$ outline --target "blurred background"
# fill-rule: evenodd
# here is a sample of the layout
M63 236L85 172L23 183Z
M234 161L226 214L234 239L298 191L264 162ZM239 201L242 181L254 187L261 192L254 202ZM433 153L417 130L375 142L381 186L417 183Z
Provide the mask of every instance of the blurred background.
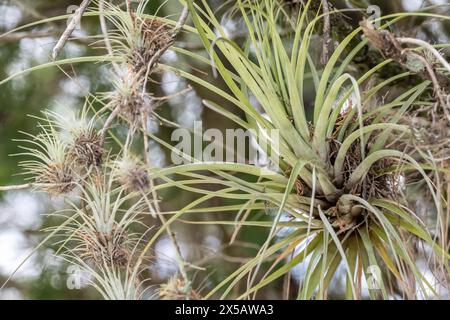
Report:
M28 115L39 115L41 110L49 109L61 112L82 107L87 93L104 92L111 90L107 65L89 63L59 68L49 68L18 77L0 87L0 186L24 183L18 164L20 157L10 155L20 152L16 140L25 137L19 131L37 133L36 120ZM0 193L0 286L45 236L39 230L52 225L52 219L45 219L45 214L64 207L63 200L24 190ZM206 270L195 274L197 286L212 285L251 256L265 238L266 232L254 228L248 233L244 227L238 242L231 246L227 245L233 229L216 226L195 227L180 223L175 226L185 256ZM54 248L49 242L32 255L0 292L0 299L90 299L99 298L96 292L86 287L76 290L69 289L68 280L71 271L70 267L54 256ZM50 53L65 26L66 20L45 24L12 33L0 38L0 80L33 66L50 61ZM153 95L161 96L174 94L192 86L192 90L171 100L160 107L159 114L186 127L192 127L194 121L202 119L205 129L212 127L221 129L234 128L234 124L202 107L202 99L206 98L224 103L203 89L188 83L173 73L166 72L158 76L158 82L153 85ZM69 0L0 0L0 34L29 23L50 17L73 13L81 1ZM86 36L101 33L97 17L86 17L82 19L81 28L74 33L75 39L66 44L61 58L103 54ZM433 43L450 43L449 34L450 26L433 20L410 19L399 26L396 32L418 37ZM164 282L176 272L175 253L169 240L162 236L154 249L152 262L149 266L153 285ZM393 0L389 1L331 1L337 8L362 7L372 4L380 6L383 15L396 12L417 10L426 5L449 3L445 0L432 1L412 0ZM178 190L171 190L163 194L163 210L168 211L179 209L194 199L194 195ZM177 56L171 51L162 58L165 63L174 63L205 79L212 73L204 66ZM154 142L151 147L151 155L154 166L161 167L170 165L170 154ZM159 16L177 16L181 10L177 0L170 0L160 9ZM241 29L236 21L224 18L222 22L229 34L239 40ZM202 51L201 44L183 35L177 45L191 50ZM170 141L171 128L160 126L156 120L152 128L153 132L166 141ZM280 291L273 287L264 291L264 298L280 298ZM150 1L147 13L155 12L162 1ZM361 17L349 13L348 23L356 26ZM218 8L223 1L209 1L212 8ZM361 61L361 68L368 65L366 61ZM221 205L218 200L210 205ZM221 83L211 77L207 80ZM301 273L301 269L297 269L297 278ZM202 283L204 279L208 279L209 283Z

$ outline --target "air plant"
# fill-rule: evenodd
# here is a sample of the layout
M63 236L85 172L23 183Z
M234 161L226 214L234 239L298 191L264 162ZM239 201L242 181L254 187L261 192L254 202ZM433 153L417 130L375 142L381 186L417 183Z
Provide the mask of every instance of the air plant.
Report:
M101 177L94 176L87 181L83 194L82 199L85 204L82 208L75 207L74 209L86 225L93 226L93 233L87 236L93 235L98 239L97 244L104 247L108 251L115 252L121 256L125 256L126 247L119 247L126 244L130 240L127 231L132 223L138 223L136 216L144 211L144 204L142 198L132 194L128 195L124 195L124 190L122 186L115 187L115 180L113 175L103 173ZM135 199L133 204L124 212L121 208L128 201Z
M21 156L31 157L31 159L21 161L19 164L24 170L23 174L30 176L31 183L34 188L57 196L69 193L75 189L78 177L74 168L72 159L68 155L68 146L62 140L60 134L48 119L40 119L47 123L38 125L42 132L35 136L28 133L24 133L29 139L16 140L32 146L20 146L20 148L26 151L16 155Z
M129 64L133 67L133 71L139 74L147 70L148 66L152 64L152 61L157 54L171 43L172 39L170 32L170 28L164 23L155 19L145 19L132 15L133 23L133 27L137 34L136 36L137 40L130 58Z
M140 254L142 240L147 232L141 233L134 232L133 228L139 226L149 230L147 226L141 222L138 216L146 211L143 198L132 195L126 195L122 186L118 186L110 169L106 167L85 180L81 199L82 205L71 202L71 209L65 210L64 215L68 220L67 224L49 229L60 239L56 244L60 246L57 252L62 252L64 259L79 267L90 277L90 284L106 298L111 299L138 299L143 290L139 284L147 279L141 278L144 268L136 263ZM126 206L131 201L132 205Z
M128 154L125 154L119 159L115 161L115 173L117 176L117 180L127 192L147 192L150 188L150 180L148 172L144 164L139 163L139 161Z
M124 268L120 268L106 265L102 266L98 266L94 268L76 255L70 255L62 254L63 258L70 263L75 263L80 269L80 273L84 274L83 280L90 286L94 288L101 296L104 300L141 300L145 298L145 295L148 290L145 285L148 279L144 278L144 279L141 278L142 270L138 270L135 268L128 266Z
M98 13L114 27L109 32L102 21L107 56L95 58L113 62L116 73L112 80L114 90L99 99L104 105L95 117L88 119L87 112L70 119L56 113L47 113L38 135L25 141L33 145L20 155L35 157L21 163L36 188L57 195L66 194L78 187L81 194L77 202L66 199L71 206L63 216L66 222L50 230L61 237L59 243L64 258L91 274L90 284L106 299L141 299L145 294L144 262L158 237L167 232L176 250L179 272L156 291L160 299L258 298L261 291L285 277L286 298L309 299L327 299L332 281L340 277L345 278L345 298L363 299L363 284L368 283L370 299L439 297L435 283L431 283L417 263L420 247L425 249L429 269L448 289L448 230L449 212L442 179L448 172L446 137L441 134L435 141L432 132L419 131L416 125L439 105L445 116L449 105L443 97L449 72L448 63L435 48L426 43L427 54L406 46L423 42L397 37L385 28L414 13L380 17L381 29L366 21L340 40L333 51L316 60L320 46L312 40L322 20L342 14L321 7L319 1L282 1L298 12L290 18L278 0L238 0L230 11L247 26L248 36L243 39L231 39L205 0L198 2L188 0L178 22L143 14L148 1L141 1L136 11L102 3ZM147 132L147 119L154 110L154 100L146 85L156 69L173 72L213 93L204 105L245 129L252 130L257 141L268 142L259 146L270 161L270 170L254 164L223 162L199 162L160 169L152 168L148 155L150 137L180 155L176 148ZM171 226L185 215L194 212L208 215L208 221L183 221L189 223L234 226L231 244L240 236L242 227L266 229L265 240L257 243L259 249L202 297L193 289L188 270L196 267L186 262ZM210 58L175 47L177 53L213 69L223 82L216 85L181 67L161 64L156 68L159 58L172 44L187 19L188 8L195 28L186 28L193 38L200 40ZM201 195L183 208L170 212L161 212L157 190L178 188ZM369 44L379 51L381 62L363 72L353 66L353 59ZM420 218L414 188L427 195L437 222L433 227ZM137 216L149 212L162 223L150 240L143 240L149 228ZM130 129L125 142L119 141L110 129L117 119L127 122ZM393 82L414 76L416 81L394 96L386 94ZM294 295L289 289L292 270L301 265L306 269ZM111 135L122 149L117 156L105 151L106 134ZM406 69L404 73L383 79L379 74L394 63ZM245 117L240 117L215 101L215 96L237 108ZM142 137L144 149L141 155L135 155L133 142ZM224 212L236 213L232 218L218 221L211 216ZM200 207L213 199L226 200L225 205ZM97 118L109 113L101 131L96 129ZM279 141L268 139L266 132L279 131ZM446 16L423 12L421 16L449 20ZM335 18L324 23L327 36ZM313 89L306 89L306 78L313 80ZM436 164L436 158L447 163L443 168ZM136 226L144 227L144 232L133 231ZM437 123L425 121L430 129ZM159 179L163 182L155 187L154 179ZM433 149L424 148L433 141ZM280 26L289 29L281 34Z
M247 120L238 119L226 109L211 101L205 101L206 106L244 127L262 134L262 129L281 131L278 145L271 144L265 150L271 158L280 157L279 171L269 174L246 165L225 163L195 163L183 167L183 172L207 169L223 177L224 189L216 195L242 202L242 208L251 211L261 200L278 209L269 228L268 236L257 256L231 274L205 297L208 298L221 291L221 298L228 297L237 284L246 277L247 288L235 297L240 298L255 297L260 289L287 274L309 256L307 271L303 285L299 287L297 299L324 298L339 265L346 267L346 298L361 298L361 286L364 280L368 281L374 268L381 271L375 290L370 290L371 297L388 299L398 292L404 297L412 298L421 293L431 292L436 295L435 288L423 275L415 263L414 251L404 239L412 237L432 249L434 260L441 264L440 270L448 274L447 238L440 238L437 244L432 233L414 213L416 207L402 194L413 177L421 177L424 187L430 192L438 215L445 215L433 181L429 178L425 159L413 151L406 153L404 147L416 139L410 128L400 123L405 112L420 104L428 104L420 98L430 86L430 81L425 80L389 101L376 100L376 106L369 105L375 96L393 80L389 79L378 84L366 92L362 92L361 85L393 60L385 60L359 77L345 72L354 57L368 41L362 39L357 47L348 49L348 44L361 33L362 28L353 31L336 48L320 75L310 56L311 36L317 23L324 15L319 15L307 23L309 1L293 26L294 40L291 46L287 46L277 27L282 13L276 1L239 1L236 5L249 31L247 47L253 49L245 51L228 37L206 2L202 1L203 9L189 0L189 6L195 26L207 51L212 55L213 66L228 86L231 94L226 93L220 88L206 84L194 75L179 71L186 79L204 86L242 110ZM307 69L314 80L315 88L314 115L307 117L304 83ZM282 214L290 216L294 227L289 235L276 241ZM255 176L256 183L249 183L221 172L230 170ZM352 94L356 99L350 102L354 107L347 112L342 112L343 105L348 103ZM250 103L250 94L255 98L264 116ZM229 69L216 52L220 53L234 69ZM268 260L275 261L263 268L263 263ZM247 222L242 220L233 222L238 226ZM398 20L404 16L399 14L394 16ZM214 181L206 176L204 181Z
M108 36L111 41L112 50L114 55L125 57L126 65L127 69L136 76L142 78L147 77L159 58L173 42L173 37L172 30L169 25L155 16L153 17L144 16L143 13L149 1L140 2L135 12L131 11L125 12L113 5L108 4L107 7L109 14L105 14L106 18L112 23L115 28L110 32Z
M175 275L169 279L167 283L161 284L157 291L158 298L162 300L200 300L201 296L197 292L192 289L190 285L186 285L185 281L177 275Z
M78 166L78 169L87 169L98 168L102 165L105 152L104 145L104 141L97 127L98 118L94 117L89 117L89 113L88 111L91 107L87 101L85 105L79 114L69 110L66 114L62 114L52 111L47 111L48 118L56 128L58 128L63 136L64 141L67 145L68 151L68 158Z
M141 78L130 74L121 78L117 77L113 78L114 91L103 94L106 104L105 108L112 111L110 118L106 119L105 129L107 129L116 116L120 116L127 124L131 126L134 130L142 125L142 120L146 118L152 111L152 97L145 91L143 91Z
M120 267L127 266L130 262L129 252L128 252L127 247L128 237L124 230L121 230L115 225L110 233L103 233L98 231L88 232L92 230L85 230L81 229L77 232L77 236L83 244L83 246L78 253L81 258L91 260L97 265L112 265Z

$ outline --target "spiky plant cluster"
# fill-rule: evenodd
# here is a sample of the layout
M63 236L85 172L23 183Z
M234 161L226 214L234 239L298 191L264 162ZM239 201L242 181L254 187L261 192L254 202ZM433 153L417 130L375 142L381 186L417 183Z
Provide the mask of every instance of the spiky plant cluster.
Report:
M173 28L161 19L155 16L144 15L144 10L149 1L142 1L138 6L135 11L125 12L116 6L108 4L107 7L111 14L104 14L115 28L111 32L110 37L112 41L112 49L114 53L121 57L125 57L125 67L134 75L141 77L148 76L152 69L157 63L159 58L168 48L172 44L174 39Z
M310 38L323 17L318 15L309 22L305 22L309 13L301 11L293 29L295 40L293 46L288 46L278 30L282 13L276 1L239 1L236 5L249 29L249 41L243 45L254 49L249 53L238 50L239 44L233 43L212 12L205 15L191 6L194 22L207 51L211 54L218 72L233 94L228 100L246 113L248 121L238 121L239 125L259 131L278 129L280 133L280 143L265 148L267 154L280 159L279 172L255 174L254 168L219 164L207 166L211 170L233 170L257 176L251 191L243 181L240 191L248 193L248 197L236 196L225 187L220 193L224 198L244 199L243 208L256 207L256 199L261 199L277 208L268 236L257 255L214 289L207 297L225 288L224 299L245 276L247 287L238 298L254 298L261 289L289 271L309 256L305 286L299 288L298 298L309 299L317 295L323 298L339 264L346 269L347 298L361 298L361 277L367 277L366 270L376 267L383 275L378 284L380 296L371 290L370 296L388 298L398 291L405 297L414 297L434 289L418 268L411 243L403 240L406 235L434 249L435 261L441 261L441 271L448 272L445 233L440 232L441 238L436 244L427 228L417 227L423 223L414 212L416 207L404 194L410 184L422 178L422 188L428 190L439 215L445 215L435 187L427 171L427 159L409 147L417 138L409 127L402 124L407 111L412 110L415 103L428 103L420 100L426 89L436 89L436 84L430 86L431 73L425 80L389 100L381 95L393 79L382 81L365 92L360 85L392 61L383 61L364 74L344 73L351 68L351 61L365 45L361 43L354 48L346 47L364 32L368 41L373 43L383 54L411 71L411 58L421 59L402 45L407 42L388 32L361 27L345 37L327 60L320 74L309 53L316 48ZM315 83L314 109L312 117L307 117L306 90L302 81L310 69ZM263 274L263 264L276 250L283 250L282 256L294 255L283 267L277 267L278 260ZM275 241L280 219L285 215L298 227L280 241ZM207 102L213 110L227 116L227 112L212 102ZM229 69L216 52L220 52L233 67ZM257 102L258 109L253 108L248 91ZM245 90L235 84L236 74ZM237 230L246 220L235 221ZM240 183L233 179L224 179L228 182ZM198 165L192 165L191 169L196 172ZM189 80L198 81L189 74ZM447 65L439 58L442 67ZM214 41L214 49L209 41Z
M130 8L126 11L107 3L105 17L116 28L104 35L107 41L111 41L113 49L110 53L124 58L120 65L115 65L116 73L112 75L111 82L115 91L103 95L106 102L100 113L108 110L112 111L100 132L78 132L77 138L73 140L73 144L81 148L73 148L72 155L79 160L83 159L85 164L97 162L98 168L83 180L82 208L76 207L77 222L67 230L69 239L71 261L77 261L95 275L99 275L96 287L106 297L120 297L120 291L112 293L113 289L123 288L125 292L132 287L132 296L137 299L146 290L141 290L140 277L143 268L142 264L146 258L146 251L141 252L139 236L130 232L133 224L140 225L136 215L148 212L155 216L155 206L149 198L157 199L155 192L150 198L147 193L152 191L147 162L143 165L138 156L130 155L135 133L140 127L144 131L144 140L148 144L146 134L147 119L152 111L152 99L145 86L151 73L159 58L173 41L173 35L169 26L155 18L143 17L143 11L148 1L142 1L135 12ZM104 155L103 142L116 117L129 125L130 129L123 150L123 155L109 158L105 162L100 161ZM131 207L122 210L122 206L131 202ZM128 283L127 288L121 286Z
M118 115L132 127L133 131L141 126L146 126L147 119L153 110L154 102L151 95L147 92L147 84L161 56L173 43L176 33L173 28L156 16L148 16L143 13L149 1L141 1L135 11L130 8L125 12L121 8L111 4L105 5L108 11L105 16L113 28L110 32L104 31L104 35L110 45L108 49L111 55L120 57L121 64L114 64L115 69L112 82L115 91L106 94L107 106L112 112L107 121L105 130ZM103 26L106 30L106 21Z
M144 247L142 242L150 228L139 218L150 212L155 218L159 208L155 203L158 199L149 174L147 122L152 109L151 95L147 91L146 84L160 57L173 42L175 33L173 28L159 18L146 16L142 13L149 1L140 1L137 10L128 7L125 12L121 7L109 4L100 9L100 13L114 27L109 32L103 24L105 43L111 46L108 50L112 57L121 57L114 64L116 73L110 79L115 91L103 95L103 99L87 98L86 103L79 114L68 111L45 111L39 127L40 133L35 136L28 134L28 139L23 141L29 144L20 155L35 158L21 162L26 174L31 175L32 187L54 195L63 195L70 208L54 214L65 219L60 225L48 229L54 237L58 237L58 251L66 261L79 267L90 275L89 283L106 299L141 299L147 290L142 286L148 277L144 274L148 264L149 243ZM107 149L109 130L117 118L126 122L131 128L118 156ZM143 156L134 155L132 148L136 133L141 131L145 146ZM183 264L180 268L185 283L189 283ZM170 230L169 235L179 249L175 236ZM97 103L103 103L103 108L96 112ZM99 129L99 122L105 119L103 127ZM78 193L73 193L68 198L68 193L76 189ZM160 216L161 223L166 223L164 217ZM109 117L105 117L105 113L110 111ZM146 160L144 165L141 157Z
M32 147L19 146L26 151L17 155L29 157L33 159L21 161L19 165L24 169L24 174L30 176L34 188L57 196L69 193L75 189L77 181L77 175L73 167L73 163L68 155L68 146L62 142L59 134L51 123L44 125L39 125L42 132L35 136L27 133L28 139L18 140L23 143L31 144Z
M108 300L142 300L144 297L147 290L144 286L146 281L141 279L141 272L137 272L136 269L128 267L121 268L106 266L97 266L93 267L91 264L87 263L77 255L66 254L62 254L62 257L70 263L75 263L81 270L84 274L83 282L96 289L103 299Z
M374 132L366 136L362 143L357 128L352 133L354 138L350 138L351 143L344 148L339 140L341 135L346 131L344 124L350 126L350 130L358 126L358 118L353 110L348 110L339 114L328 145L329 164L334 167L333 184L342 194L347 193L364 199L381 198L393 200L400 198L405 188L405 176L401 168L402 160L394 157L383 157L373 163L362 178L357 181L351 181L354 173L365 159L366 155L371 154L371 147L376 145L378 139L384 139L380 133ZM365 209L360 204L337 197L332 197L330 202L325 196L322 206L331 224L339 233L350 230L356 226L363 225L373 216ZM406 141L412 136L406 127L397 127L401 130L385 136L387 144L391 144L394 149L398 150L404 145L397 140ZM379 120L372 117L368 117L363 123L364 128L372 128L379 125ZM312 189L304 192L302 188L307 185L299 176L297 184L301 190L301 195L312 196ZM365 110L364 114L369 113Z
M129 75L122 78L118 78L113 81L115 91L105 94L105 99L108 101L107 106L108 109L113 110L113 114L117 114L128 124L133 127L138 127L142 126L143 119L151 113L152 109L152 97L142 89L142 78Z
M143 234L133 231L135 227L146 227L137 216L147 211L143 198L135 195L125 195L125 191L115 179L116 175L111 172L110 166L106 166L85 178L82 189L81 204L70 202L71 208L65 211L68 223L51 229L59 239L56 244L63 246L58 250L64 253L63 257L70 263L77 265L90 276L90 283L95 288L107 299L138 299L145 290L141 285L146 278L143 274L144 268L140 264L148 259L141 255Z
M62 162L58 163L51 163L42 167L37 168L35 169L40 171L39 175L35 179L36 186L43 191L51 194L56 195L66 194L74 190L75 186L74 182L75 178L74 173L70 165L66 162Z
M98 132L95 127L95 118L88 120L86 111L83 111L79 117L74 114L68 114L60 115L54 112L46 111L43 118L38 118L42 123L38 125L42 132L35 136L28 134L29 140L19 140L33 145L38 148L21 147L28 152L18 154L32 157L36 160L30 160L22 161L21 165L26 170L25 173L32 176L35 186L43 191L56 195L66 194L74 190L80 179L85 173L93 167L99 167L102 163L104 152L103 145L104 141Z
M139 17L134 14L132 15L133 27L133 32L136 36L136 42L132 49L128 64L132 67L133 72L137 74L145 73L149 65L155 63L154 59L166 48L172 43L171 30L168 25L156 19Z
M21 164L25 169L25 174L32 175L33 187L53 195L66 195L76 188L82 194L78 197L65 198L72 208L64 211L66 222L49 230L59 238L58 244L62 246L58 251L64 252L63 257L69 262L79 266L97 280L92 285L99 289L100 293L109 298L120 298L120 291L113 292L117 285L109 281L133 281L125 290L132 290L133 297L137 297L142 291L139 284L142 271L141 263L146 260L145 256L140 257L140 243L142 235L133 231L134 226L148 228L139 221L138 215L149 211L147 195L149 187L148 177L142 164L139 168L137 160L112 160L105 150L105 140L96 127L96 117L90 118L86 109L78 116L70 113L60 114L49 111L44 112L46 118L39 118L41 133L35 136L27 134L30 138L22 141L32 144L33 148L21 147L26 151L19 155L36 157L38 160L25 160ZM134 193L130 191L139 191L139 197Z
M127 248L127 235L124 230L120 230L115 226L110 233L104 233L100 231L88 232L91 230L82 230L78 231L76 236L79 237L82 247L80 250L79 256L88 261L93 261L98 266L106 265L109 266L126 267L130 262L130 254Z
M104 155L104 151L103 147L104 139L97 131L90 131L81 132L75 136L71 150L69 156L75 160L79 166L83 166L89 168L94 167L98 167L102 164Z
M144 192L149 190L150 186L150 178L146 167L137 160L129 155L123 155L120 159L116 160L115 164L117 179L123 187L127 192Z
M201 296L194 290L189 286L191 285L186 285L185 281L177 275L172 277L165 283L161 285L158 290L158 295L161 300L200 300Z
M131 225L138 222L137 216L139 212L144 212L145 209L141 198L135 199L134 195L123 196L124 190L121 186L115 187L115 177L104 169L102 178L90 178L97 181L88 181L84 190L83 200L87 204L81 209L76 209L77 213L83 221L89 228L84 233L81 228L79 236L82 240L82 247L85 251L86 255L92 257L95 262L109 265L126 266L131 263L131 256L129 246L136 242L130 236L128 231ZM123 213L120 213L121 208L128 200L135 200L133 205Z

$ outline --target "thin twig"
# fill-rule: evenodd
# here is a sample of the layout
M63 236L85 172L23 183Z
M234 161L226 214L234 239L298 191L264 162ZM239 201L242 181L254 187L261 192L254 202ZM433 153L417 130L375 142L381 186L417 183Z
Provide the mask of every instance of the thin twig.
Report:
M16 42L23 39L32 39L44 37L47 37L55 35L55 32L47 31L43 31L39 32L33 31L35 32L16 32L0 37L0 41L3 42Z
M27 184L17 185L5 186L1 187L0 185L0 191L8 191L19 190L28 189L34 186L32 185L34 184L28 183Z
M82 16L91 2L93 0L83 0L79 8L75 11L74 15L66 29L61 36L57 43L53 49L52 54L52 59L55 60L63 48L69 38L72 34L76 27L80 22Z
M99 16L101 28L103 34L105 45L110 56L114 56L112 47L111 42L109 38L107 26L105 19L104 10L104 0L100 0L99 5ZM118 65L113 61L112 63L113 67L118 75L119 75L121 71Z
M327 64L330 57L330 46L332 41L331 36L331 31L330 12L329 5L327 0L323 0L322 6L324 17L324 27L323 31L324 35L323 44L323 49L321 61L323 65Z
M186 22L189 14L189 10L187 5L185 5L178 21L173 31L174 33L172 37L175 38L182 28Z
M113 122L117 116L120 112L120 110L121 106L119 105L114 109L105 122L103 127L100 132L101 137L104 139L108 130L109 130Z
M150 176L149 181L152 195L155 205L155 210L157 215L161 222L161 224L166 226L166 230L169 237L175 249L176 254L179 266L180 272L185 282L186 287L189 293L191 283L187 275L186 269L185 267L186 263L183 257L181 249L175 234L171 229L167 222L166 218L161 214L161 210L159 206L158 200L158 196L155 189L154 181ZM144 156L146 163L149 168L151 167L151 162L149 154L149 141L148 137L147 126L148 112L144 112L142 116L142 125L144 145L144 150L145 154Z

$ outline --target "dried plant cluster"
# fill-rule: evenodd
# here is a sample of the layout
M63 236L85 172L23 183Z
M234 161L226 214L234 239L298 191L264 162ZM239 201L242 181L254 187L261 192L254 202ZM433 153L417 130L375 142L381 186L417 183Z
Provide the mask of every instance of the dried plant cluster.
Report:
M32 157L32 159L23 161L19 164L24 168L24 175L30 175L34 181L37 188L54 195L66 194L70 192L75 188L77 181L76 172L73 165L73 160L68 156L69 152L69 146L61 141L55 134L55 129L50 122L48 127L41 126L43 132L34 137L29 134L32 143L36 148L22 147L25 152L19 154L25 156Z
M64 221L50 230L61 248L62 256L90 273L89 283L106 299L202 299L217 298L254 299L283 286L281 297L289 299L327 299L340 279L344 282L341 296L350 299L393 299L448 298L449 282L449 156L450 67L443 52L427 42L398 35L388 27L415 14L399 13L379 19L380 28L369 19L362 20L358 29L345 22L343 15L326 1L239 0L229 6L223 6L224 16L246 27L246 37L233 38L206 1L187 0L178 22L144 14L148 1L140 1L136 8L115 6L101 1L95 3L101 26L105 54L98 61L112 61L111 91L88 98L82 113L71 118L48 111L39 121L41 133L22 141L27 143L21 156L32 157L21 164L32 180L27 186L65 199L70 208L54 214ZM253 130L256 140L272 130L279 131L280 140L259 146L269 160L269 166L223 162L198 162L159 169L153 168L149 155L149 144L152 139L179 155L181 151L148 132L148 122L155 114L157 101L166 101L169 97L155 98L150 88L159 82L153 78L159 71L172 72L208 92L204 105L241 128ZM230 248L237 244L243 232L251 233L258 228L265 230L264 239L251 245L257 252L239 259L231 257L233 270L215 282L206 277L207 268L196 266L197 261L188 261L172 228L176 222L231 228ZM176 252L177 273L156 289L149 284L150 253L161 234L166 234ZM196 195L195 201L169 212L161 212L159 192L175 188ZM207 73L211 66L221 81L207 81L185 63L181 65L158 65L159 59L170 48L181 58L204 66ZM202 50L198 53L175 47L177 35L183 29ZM379 59L375 65L362 70L356 61L363 49ZM450 17L433 12L429 8L416 15L447 22ZM194 291L196 273L205 273L206 286ZM386 78L383 72L393 66L402 72ZM303 270L295 283L291 280L295 268ZM189 13L193 28L183 28ZM118 139L116 125L120 123L124 131ZM376 284L371 283L373 269L377 271ZM237 108L242 118L226 106ZM149 224L146 215L155 219Z
M150 190L150 178L148 173L144 164L139 163L136 159L133 159L129 157L124 157L117 162L117 178L123 187L127 192L144 192Z
M86 132L81 132L75 137L68 157L74 160L79 165L86 168L97 167L101 166L103 161L104 152L103 145L103 139L101 135L97 132L91 131L84 131Z
M191 286L186 284L183 279L177 277L173 277L165 284L161 285L158 291L159 298L162 300L200 300L201 296L197 292L191 288Z
M51 163L40 169L41 171L40 175L36 177L36 184L41 185L43 190L55 195L66 194L70 192L75 188L74 173L72 169L68 164L64 163Z
M156 61L154 59L166 48L171 45L172 41L171 28L164 23L156 19L145 19L132 15L133 23L133 27L136 31L138 35L138 39L137 44L129 58L129 63L134 73L139 74L143 73L145 74L148 68L152 66Z
M133 127L140 127L145 116L150 114L153 110L152 103L153 105L152 98L146 93L142 94L142 82L133 78L128 77L116 85L116 91L106 94L106 98L108 102L107 106L119 115L126 123Z
M105 233L97 231L91 234L86 230L80 230L75 234L79 238L82 245L79 249L80 256L88 262L92 262L99 266L105 265L110 266L127 267L130 263L129 250L127 250L127 236L123 230L119 230L115 226L111 232L112 233Z

